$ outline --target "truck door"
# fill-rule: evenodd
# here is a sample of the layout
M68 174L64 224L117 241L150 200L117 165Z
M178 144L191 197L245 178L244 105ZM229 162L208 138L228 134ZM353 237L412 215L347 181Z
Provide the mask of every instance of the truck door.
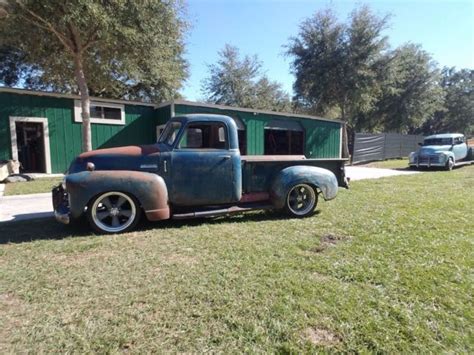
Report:
M229 139L226 125L220 122L189 122L183 132L171 155L171 193L169 197L171 202L176 205L183 206L222 204L234 202L234 185L233 152L229 150Z

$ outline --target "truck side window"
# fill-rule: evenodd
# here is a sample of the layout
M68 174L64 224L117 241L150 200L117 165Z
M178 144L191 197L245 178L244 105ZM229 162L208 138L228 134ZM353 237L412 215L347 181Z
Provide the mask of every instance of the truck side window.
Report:
M186 127L178 147L181 149L228 149L226 130L225 126L220 123L191 123Z

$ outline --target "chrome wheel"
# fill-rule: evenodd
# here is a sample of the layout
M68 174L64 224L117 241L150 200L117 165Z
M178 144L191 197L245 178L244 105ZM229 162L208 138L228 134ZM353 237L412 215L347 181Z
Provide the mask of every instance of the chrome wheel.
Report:
M101 232L112 233L117 233L122 232L133 225L138 221L139 211L137 206L133 198L126 194L121 192L107 192L97 197L90 207L90 220L94 228Z
M299 217L304 217L312 214L316 206L317 202L317 195L314 188L309 185L305 184L299 184L292 187L289 192L287 196L286 206L289 213L294 216Z

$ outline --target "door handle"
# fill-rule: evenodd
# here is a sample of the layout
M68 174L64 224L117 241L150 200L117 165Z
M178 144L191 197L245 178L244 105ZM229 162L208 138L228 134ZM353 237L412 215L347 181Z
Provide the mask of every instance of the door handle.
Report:
M167 170L167 160L164 160L164 171L166 174Z
M225 160L227 160L231 158L231 156L229 155L222 155L218 157L221 158Z

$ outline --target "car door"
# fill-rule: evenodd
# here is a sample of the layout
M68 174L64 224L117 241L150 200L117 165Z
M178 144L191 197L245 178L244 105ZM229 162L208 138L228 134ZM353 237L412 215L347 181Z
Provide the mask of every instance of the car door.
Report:
M455 137L454 140L453 151L455 158L456 161L464 159L467 155L467 146L465 142L464 141L464 137Z
M232 202L234 185L232 157L229 148L227 127L222 122L200 122L190 121L185 127L178 143L171 154L171 188L170 201L176 206L189 206L223 204Z

